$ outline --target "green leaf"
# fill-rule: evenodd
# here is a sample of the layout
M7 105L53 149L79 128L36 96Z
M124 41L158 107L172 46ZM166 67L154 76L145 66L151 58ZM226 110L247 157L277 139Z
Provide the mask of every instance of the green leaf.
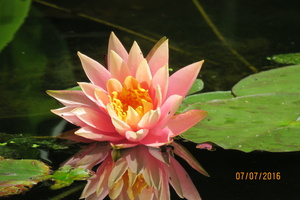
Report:
M76 180L85 180L92 176L91 172L89 170L80 168L71 168L71 166L69 165L61 167L59 170L57 170L52 176L52 180L56 181L55 182L55 184L51 186L51 189L59 189L70 185Z
M188 106L192 104L201 102L205 102L218 99L229 99L234 97L231 92L232 91L219 91L217 92L210 92L198 94L192 95L187 96L182 103L178 111L181 112Z
M300 64L300 53L291 53L289 54L281 54L275 55L271 57L269 57L266 59L274 61L281 64Z
M236 149L248 152L254 150L260 149L270 151L300 151L300 140L298 139L300 135L300 95L296 93L274 93L272 94L264 94L245 96L236 98L210 101L202 103L197 103L192 105L187 109L200 109L208 111L209 115L202 121L184 133L182 136L187 139L197 143L212 142L226 149Z
M204 84L202 80L200 79L196 79L189 91L187 95L193 94L202 90L204 86Z
M1 35L0 42L0 51L13 39L14 35L17 31L23 22L26 17L30 7L31 1L29 0L18 1L14 0L3 0L5 1L0 1L0 31Z
M38 183L49 178L50 168L41 161L33 160L20 160L2 159L0 162L0 196L5 196L17 194L24 192L28 190Z
M300 65L295 65L293 66L285 67L271 70L252 75L249 76L237 83L232 89L233 93L237 96L242 96L255 94L272 93L286 93L284 92L291 93L300 93L300 78L299 80L300 72Z

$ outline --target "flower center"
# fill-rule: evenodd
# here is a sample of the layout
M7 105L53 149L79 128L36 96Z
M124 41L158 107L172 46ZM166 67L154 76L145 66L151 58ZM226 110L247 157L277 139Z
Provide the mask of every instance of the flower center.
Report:
M113 91L111 96L109 96L111 102L116 113L121 120L126 121L129 109L133 108L140 117L144 115L148 111L153 109L152 100L147 90L141 87L140 83L134 78L130 76L129 76L125 79L122 90L121 92Z

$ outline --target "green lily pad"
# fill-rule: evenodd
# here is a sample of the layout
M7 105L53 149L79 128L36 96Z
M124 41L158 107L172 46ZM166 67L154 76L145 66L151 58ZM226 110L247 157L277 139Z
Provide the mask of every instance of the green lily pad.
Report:
M85 180L91 177L92 175L90 171L86 169L80 168L71 168L71 166L69 165L61 167L59 170L57 170L52 176L52 180L56 181L54 182L56 183L49 188L54 189L59 189L70 185L76 180Z
M193 94L202 90L204 86L204 84L202 80L200 79L196 79L189 91L187 95Z
M198 94L190 95L185 98L182 103L178 111L181 112L188 106L195 103L204 102L210 101L218 99L230 99L234 97L231 92L232 91L218 91L216 92L210 92Z
M281 64L300 64L300 53L291 53L289 54L281 54L275 55L271 57L269 57L266 59L274 61Z
M260 149L268 151L278 152L285 151L300 151L300 121L300 95L296 93L273 93L271 94L263 94L246 96L235 98L210 101L191 105L186 109L200 109L208 111L209 115L203 120L192 128L181 135L187 139L197 143L212 142L224 148L241 150L247 152Z
M252 75L245 78L239 82L233 87L232 92L237 96L242 96L255 94L272 93L300 93L300 78L299 80L300 72L300 65L293 65L295 66L290 66L271 70Z
M21 160L1 159L0 157L0 196L5 196L17 194L27 191L39 182L48 179L49 175L50 169L47 165L40 161L34 160Z

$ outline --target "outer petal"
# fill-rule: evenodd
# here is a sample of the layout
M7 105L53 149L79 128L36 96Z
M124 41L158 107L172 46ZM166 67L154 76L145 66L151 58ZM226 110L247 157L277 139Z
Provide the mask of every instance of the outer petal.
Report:
M159 69L167 64L169 59L169 54L168 41L169 40L164 37L156 43L149 53L146 58L150 67L152 75L154 75L157 71Z
M158 125L163 125L168 122L170 118L174 116L174 115L178 109L182 101L182 96L176 95L172 95L167 99L161 107L161 117L160 121Z
M96 129L107 132L116 132L116 130L111 121L109 117L98 111L94 109L85 107L78 107L72 111L78 118L90 126Z
M108 68L110 71L110 57L111 51L113 51L117 53L125 62L127 62L128 56L128 54L126 50L120 41L113 32L112 32L109 39L108 50Z
M136 42L134 40L134 42L130 50L127 62L127 64L132 76L134 77L136 76L136 72L138 67L142 61L144 59L143 54L140 48Z
M90 101L82 91L63 90L49 90L48 89L47 94L53 97L62 103L63 105L68 106L76 106L87 105L93 107L95 107L94 103Z
M102 88L105 88L107 80L110 78L110 72L104 67L99 63L85 55L78 52L78 55L80 59L84 70L86 74L89 79L93 84L97 85Z
M113 142L122 140L124 138L119 135L120 134L114 133L109 133L98 130L88 126L84 127L83 127L76 131L75 134L82 137L96 141L109 141Z
M69 122L77 126L83 127L81 126L86 126L86 123L85 123L81 120L72 112L70 112L76 108L78 107L62 107L64 108L54 109L56 110L51 110L53 113L63 118Z
M197 77L200 70L204 61L200 61L187 66L179 70L172 75L169 79L169 88L168 90L167 97L172 96L170 95L176 94L185 97L187 93Z
M168 121L166 124L166 125L172 132L171 138L172 137L176 136L182 133L196 124L200 121L207 116L207 112L203 110L190 110L186 112L176 115L175 115L170 119Z

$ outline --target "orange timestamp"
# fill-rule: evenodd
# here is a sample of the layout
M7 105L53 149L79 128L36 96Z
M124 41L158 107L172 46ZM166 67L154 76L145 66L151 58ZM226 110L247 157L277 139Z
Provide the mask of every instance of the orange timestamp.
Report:
M281 175L280 172L236 172L235 176L236 180L261 180L266 181L275 180L279 180L281 179Z

